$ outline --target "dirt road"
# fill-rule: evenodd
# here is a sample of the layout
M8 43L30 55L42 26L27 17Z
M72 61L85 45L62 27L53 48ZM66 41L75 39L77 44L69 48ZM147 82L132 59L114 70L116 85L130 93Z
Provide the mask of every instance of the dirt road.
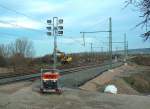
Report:
M62 95L44 94L44 95L37 92L33 90L34 86L34 84L29 84L22 87L20 87L20 89L15 91L12 93L7 93L3 91L0 90L0 109L149 109L150 105L150 97L146 96L128 95L113 95L95 92L91 92L75 89L70 89L64 88L64 91ZM11 90L12 85L7 85L6 87ZM20 85L20 82L19 86L22 86ZM26 84L24 83L22 83L22 84ZM1 90L1 86L0 88Z
M118 89L118 93L123 94L140 94L137 91L132 88L124 81L122 81L124 80L118 77L126 76L130 75L132 73L136 73L135 70L137 66L135 65L124 65L122 66L109 71L104 72L102 75L100 75L97 77L85 83L84 85L80 86L80 90L81 89L89 91L98 91L102 90L100 91L104 90L105 86L108 84L115 84Z
M10 84L8 85L0 86L0 109L149 109L150 105L150 97L148 96L134 95L114 94L116 95L97 92L97 88L90 85L84 84L87 86L83 88L90 88L88 87L94 88L93 91L89 91L80 89L63 88L64 92L60 95L48 94L42 94L38 92L40 90L38 90L40 82L39 80L33 82L29 81L17 83ZM90 81L91 82L92 81L98 84L102 83L104 84L109 81L113 78L117 76L124 75L126 75L125 72L121 72L129 68L132 72L136 66L133 67L129 66L124 66L116 69L114 69L115 73L109 71L98 77ZM119 85L122 86L122 84Z

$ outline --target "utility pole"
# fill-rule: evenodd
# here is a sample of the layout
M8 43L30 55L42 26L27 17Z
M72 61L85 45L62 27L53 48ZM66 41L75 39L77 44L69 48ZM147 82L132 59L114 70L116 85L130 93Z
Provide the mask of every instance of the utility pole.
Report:
M120 42L111 42L113 43L117 43L115 44L119 43L123 44L124 47L123 52L123 58L124 64L126 62L128 53L128 42L126 40L126 36L124 34L124 41ZM116 54L118 50L118 47L116 47ZM105 42L103 43L107 43L109 42ZM118 51L118 53L119 53L119 52ZM110 56L110 53L109 54Z
M125 64L127 64L128 56L128 41L126 41L126 60Z
M126 64L127 54L127 45L126 36L126 32L124 35L124 61Z
M93 51L93 43L90 43L91 47L91 55Z
M98 33L102 32L107 33L109 33L109 69L112 69L112 25L111 16L109 19L109 30L99 31L92 31L88 32L90 31L87 32L79 32L83 34L83 38L85 38L85 33L87 34ZM85 44L85 40L83 39L84 40L84 44Z
M84 35L82 36L83 38L83 44L85 47L85 39L84 32L80 32Z
M90 55L90 59L92 62L93 54L93 43L90 43L90 47L91 51Z
M57 36L62 36L63 34L63 28L62 23L63 25L63 19L58 19L58 17L53 17L53 19L51 20L47 20L47 24L50 26L46 27L48 31L47 34L49 36L53 36L54 38L54 43L53 58L54 64L53 65L53 69L56 69L57 63L57 54L56 56L57 52Z
M109 57L110 59L109 62L110 60L109 65L109 69L112 69L112 21L110 16L109 21Z
M118 47L116 47L116 55L118 51Z
M103 55L103 47L101 47L101 52Z
M127 42L127 60L128 58L128 40Z

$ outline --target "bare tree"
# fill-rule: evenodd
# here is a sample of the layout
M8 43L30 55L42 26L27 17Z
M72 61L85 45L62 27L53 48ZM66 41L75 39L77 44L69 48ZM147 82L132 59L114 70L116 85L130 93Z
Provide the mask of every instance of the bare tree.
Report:
M4 67L6 64L6 60L4 56L5 56L5 48L4 44L1 44L0 47L0 67Z
M5 46L6 45L2 44L0 46L0 56L3 56L4 58L5 54Z
M9 44L3 45L5 44L0 44L0 66L7 66L9 62L8 61L9 59L8 58L12 56L11 45Z
M131 5L129 4L133 5L138 8L142 15L140 17L144 18L143 19L140 23L135 26L141 26L146 28L146 31L142 34L141 35L145 40L150 39L150 29L149 31L150 23L150 0L126 0L128 1L124 1L126 2L126 6Z
M9 44L0 44L0 66L2 67L6 67L10 66L13 67L14 71L16 72L20 72L25 71L23 72L28 72L29 68L32 67L33 65L31 66L32 60L32 56L33 58L34 52L33 43L25 38L21 38L23 39L16 39L15 42L13 42Z
M23 56L24 57L32 57L33 56L35 52L33 47L33 43L25 38L21 38L23 39L16 39L16 40L13 44L13 42L9 44L5 44L4 46L4 44L0 44L0 56L2 56L6 58L10 57L17 54L18 55L19 54Z
M32 57L33 56L35 51L34 52L33 43L25 38L21 38L23 39L16 39L15 43L12 43L11 45L12 49L11 47L12 53L12 54L17 55L15 54L19 54L23 56L24 57Z
M33 43L25 38L21 38L23 39L15 39L17 40L13 43L10 43L9 46L9 48L11 52L10 51L11 56L10 61L11 59L11 65L12 65L15 72L29 72L26 70L28 70L30 66L29 65L30 61L32 60L31 58L33 57L34 53Z

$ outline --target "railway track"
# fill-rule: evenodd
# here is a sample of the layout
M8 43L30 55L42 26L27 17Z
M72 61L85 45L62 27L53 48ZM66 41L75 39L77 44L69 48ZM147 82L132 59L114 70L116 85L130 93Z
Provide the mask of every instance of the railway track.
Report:
M8 73L1 73L0 75L0 79L12 77L23 76L25 75L36 74L36 72L40 72L40 69L39 71L37 70L33 72L30 71L29 73L29 71L25 73L21 72L15 73L14 72ZM73 67L69 68L65 68L63 65L62 67L58 67L58 69L63 70L68 69L72 70L70 69L74 69L81 68L81 66L76 66L72 68ZM91 64L86 65L82 65L82 67L90 66L93 65L94 67L94 65L90 63ZM97 65L101 65L99 64L94 64Z
M29 80L36 78L39 78L40 77L40 73L36 73L34 74L19 75L13 75L12 77L12 75L5 77L7 76L3 77L0 77L0 85L7 84L20 81ZM66 69L62 69L59 71L61 75L65 75L70 73L77 72L88 69L93 68L99 67L102 66L108 66L108 64L106 63L102 63L104 64L99 64L95 65L85 66L73 68ZM117 63L112 63L115 64Z

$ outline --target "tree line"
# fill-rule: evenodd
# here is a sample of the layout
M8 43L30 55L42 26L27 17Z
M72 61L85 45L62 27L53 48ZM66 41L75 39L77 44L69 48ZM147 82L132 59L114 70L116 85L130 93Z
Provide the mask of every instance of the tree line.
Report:
M13 66L15 70L17 67L18 66L26 66L27 64L31 60L35 53L34 49L33 44L32 42L25 38L19 38L17 39L13 42L11 42L7 44L0 44L0 67L4 67Z

